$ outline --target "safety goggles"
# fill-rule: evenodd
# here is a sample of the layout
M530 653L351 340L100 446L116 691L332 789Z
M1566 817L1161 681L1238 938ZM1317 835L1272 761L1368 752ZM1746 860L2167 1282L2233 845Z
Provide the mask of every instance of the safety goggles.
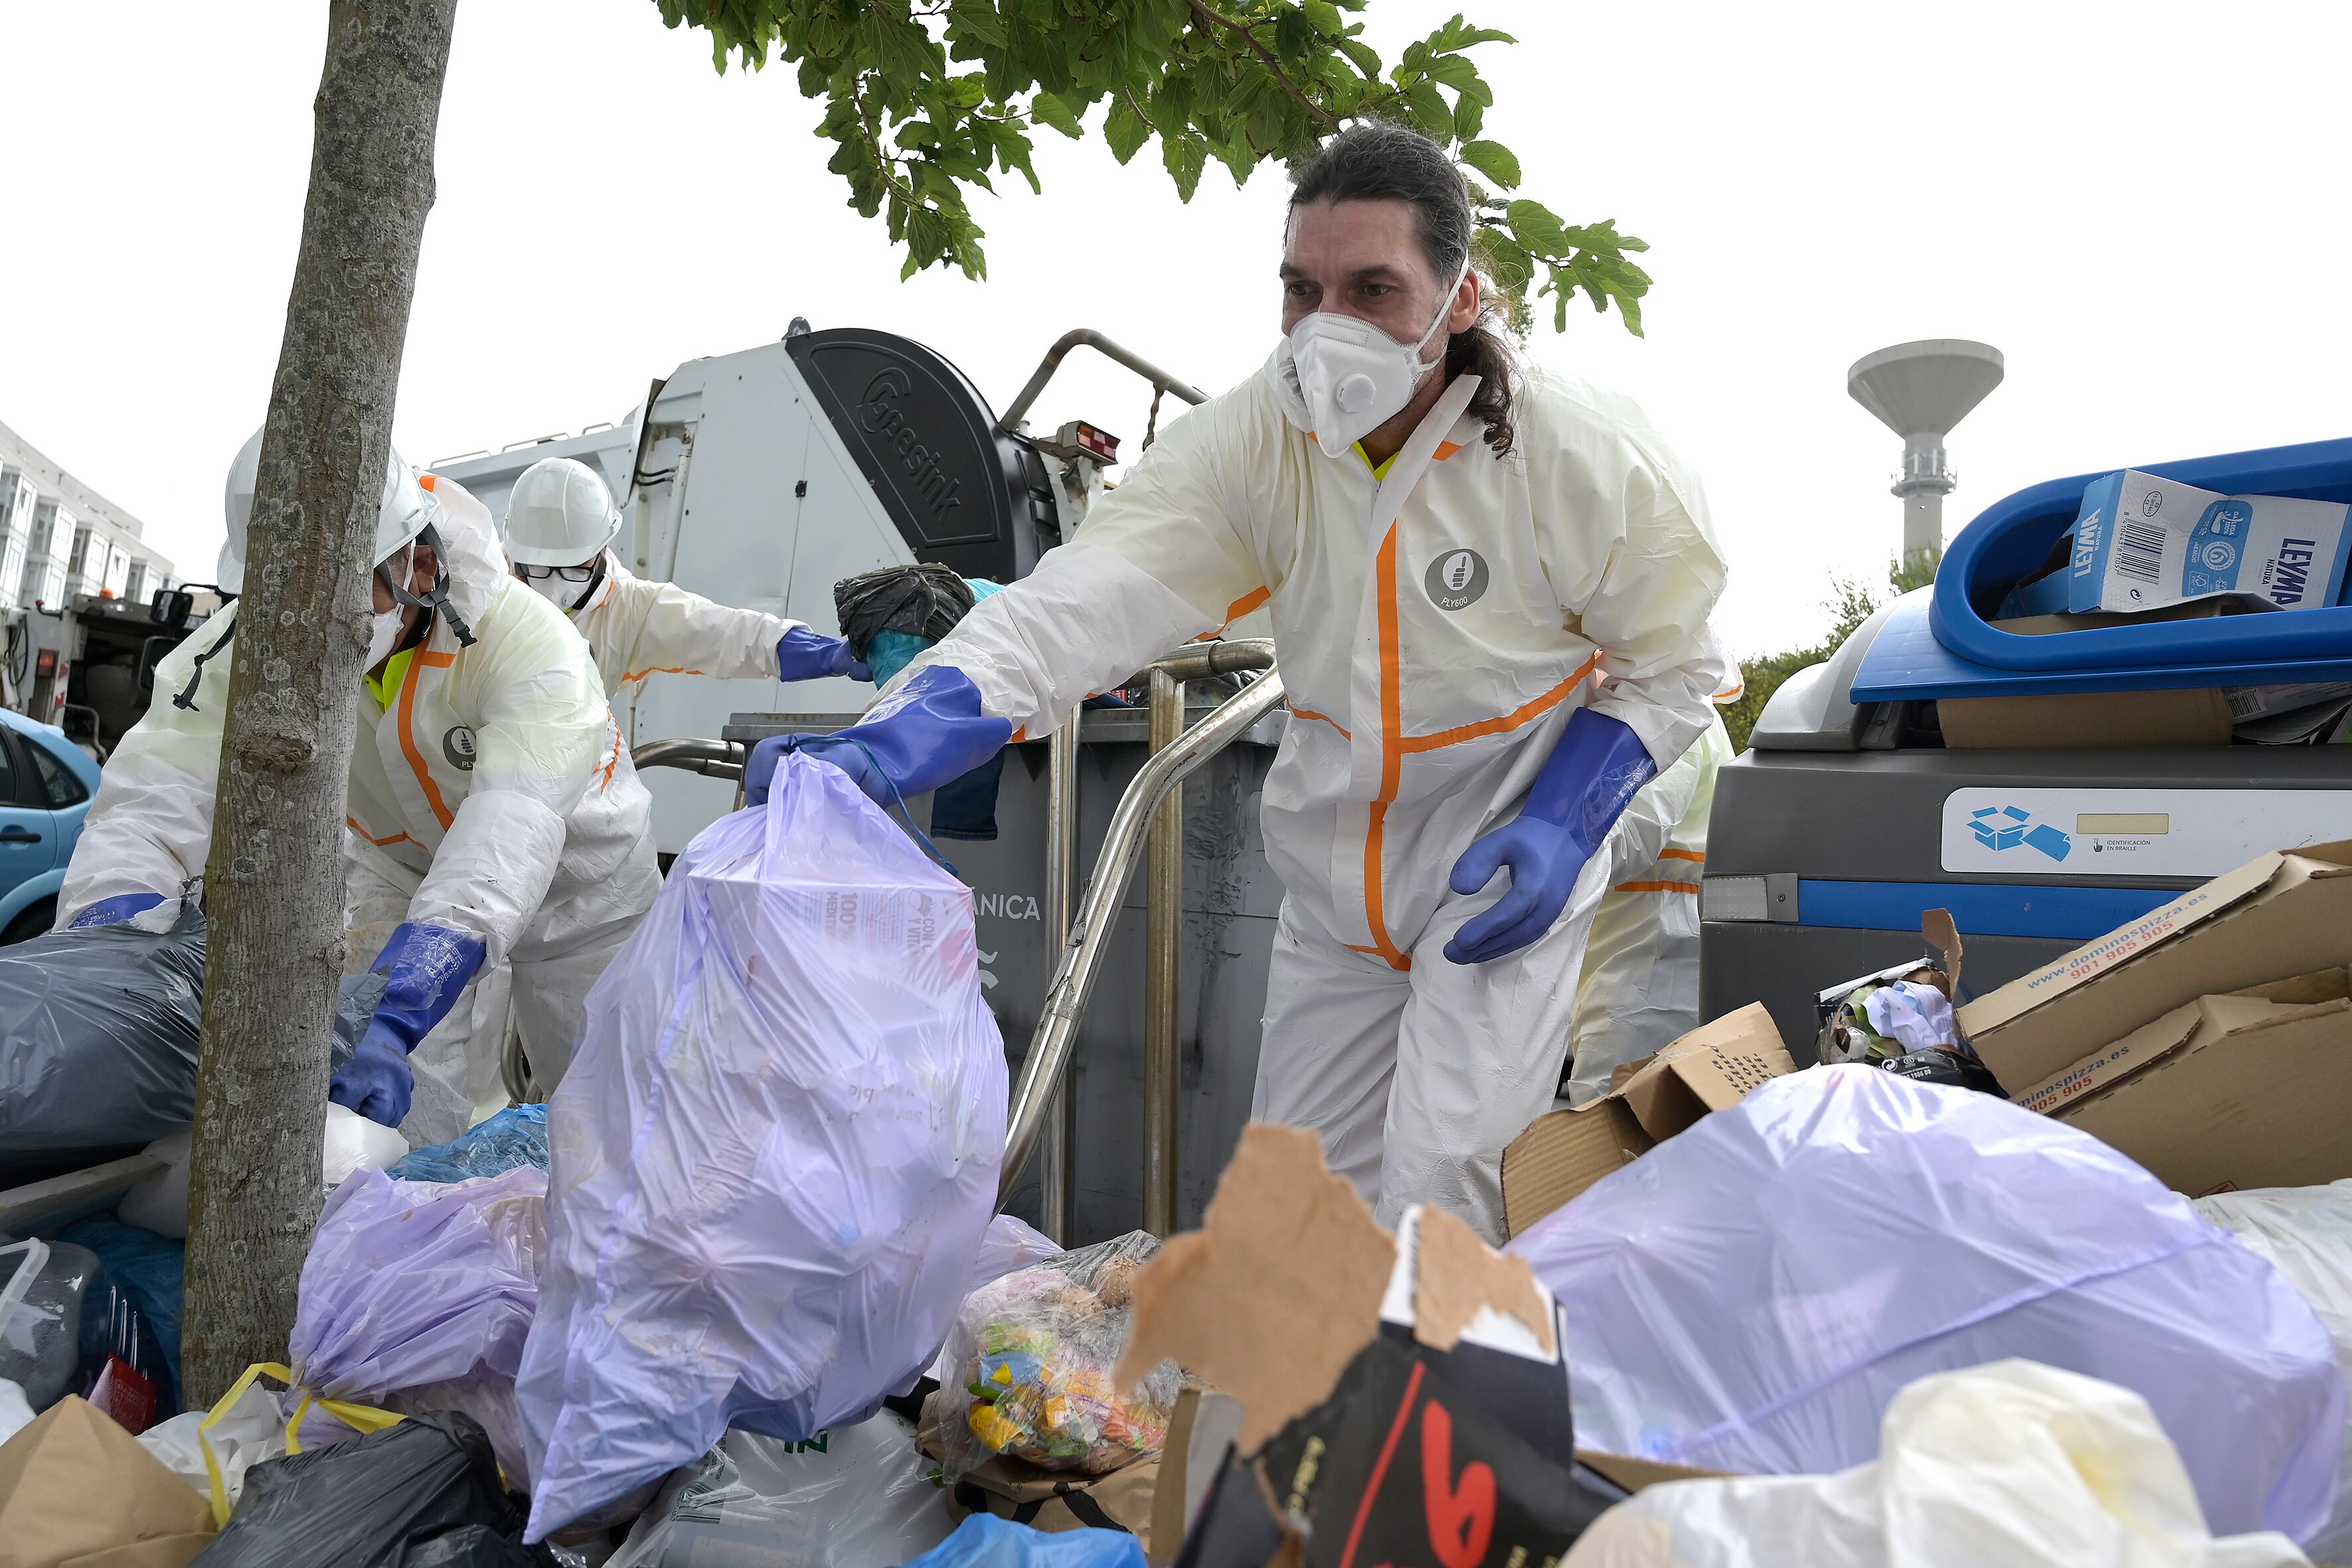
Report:
M520 564L515 569L518 575L527 581L542 581L551 577L576 584L585 584L594 581L601 570L602 559L583 565L552 567Z

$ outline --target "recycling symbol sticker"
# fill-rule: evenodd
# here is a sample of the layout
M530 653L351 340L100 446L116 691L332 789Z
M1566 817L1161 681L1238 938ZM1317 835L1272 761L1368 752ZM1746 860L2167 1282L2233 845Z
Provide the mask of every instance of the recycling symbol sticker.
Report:
M1425 575L1425 588L1431 602L1443 611L1457 612L1481 598L1489 585L1490 574L1487 562L1475 550L1462 549L1444 553L1432 563Z

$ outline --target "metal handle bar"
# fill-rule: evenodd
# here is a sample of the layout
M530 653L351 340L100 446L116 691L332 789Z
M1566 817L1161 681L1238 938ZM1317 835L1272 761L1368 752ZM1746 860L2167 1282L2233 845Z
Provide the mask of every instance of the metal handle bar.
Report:
M1182 680L1255 667L1269 671L1149 760L1128 787L1111 818L1096 868L1077 907L1067 941L1014 1090L1000 1184L1000 1202L1021 1174L1036 1144L1055 1088L1064 1077L1078 1026L1108 952L1108 941L1150 825L1163 801L1187 776L1222 752L1284 700L1280 675L1270 668L1273 645L1266 639L1246 639L1185 651L1154 666Z
M739 743L698 738L682 737L655 741L634 748L631 754L634 765L640 770L657 766L671 767L724 780L740 781L745 752Z
M1009 432L1016 429L1066 356L1078 346L1089 346L1150 383L1157 392L1171 394L1195 406L1208 401L1206 394L1171 375L1092 329L1079 328L1065 334L1048 351L1041 363L999 421L999 428Z

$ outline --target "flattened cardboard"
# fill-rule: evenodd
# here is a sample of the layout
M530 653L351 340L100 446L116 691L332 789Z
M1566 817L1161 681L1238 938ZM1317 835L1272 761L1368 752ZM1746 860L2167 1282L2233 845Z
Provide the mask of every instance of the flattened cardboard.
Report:
M1960 1007L1957 1021L1966 1039L2011 1096L2033 1089L2099 1048L2202 996L2224 994L2276 979L2352 964L2352 840L2259 857L2037 971Z
M1253 1454L1289 1420L1325 1400L1348 1362L1378 1332L1381 1299L1397 1260L1396 1245L1348 1181L1327 1171L1316 1133L1255 1122L1247 1127L1204 1216L1203 1228L1171 1238L1136 1278L1131 1337L1113 1374L1118 1388L1129 1389L1162 1360L1172 1357L1191 1373L1241 1398L1244 1413L1240 1447Z
M1501 1168L1507 1231L1517 1236L1601 1180L1714 1110L1729 1108L1763 1082L1797 1069L1763 1005L1752 1004L1692 1031L1620 1078L1611 1092L1578 1109L1551 1111L1533 1121L1506 1150Z
M2338 968L2229 995L2207 996L2135 1033L2158 1044L2164 1032L2183 1035L2170 1048L2146 1048L2120 1077L2059 1107L2054 1115L2131 1157L2176 1191L2193 1195L2254 1187L2320 1185L2352 1174L2352 1142L2344 1133L2352 1121L2352 975Z
M2235 721L2223 690L2210 687L2105 693L2079 692L1938 700L1936 709L1948 749L2063 749L2229 744Z

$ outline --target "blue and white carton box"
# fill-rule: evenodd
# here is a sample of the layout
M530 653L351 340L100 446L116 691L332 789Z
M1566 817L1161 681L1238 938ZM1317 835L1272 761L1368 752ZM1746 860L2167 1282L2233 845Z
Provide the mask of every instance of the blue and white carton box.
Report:
M2017 609L2026 614L2147 611L2221 595L2256 598L2270 607L2287 610L2331 606L2343 587L2352 540L2346 504L2273 496L2226 496L2137 470L2105 475L2086 487L2066 566L2019 589Z

